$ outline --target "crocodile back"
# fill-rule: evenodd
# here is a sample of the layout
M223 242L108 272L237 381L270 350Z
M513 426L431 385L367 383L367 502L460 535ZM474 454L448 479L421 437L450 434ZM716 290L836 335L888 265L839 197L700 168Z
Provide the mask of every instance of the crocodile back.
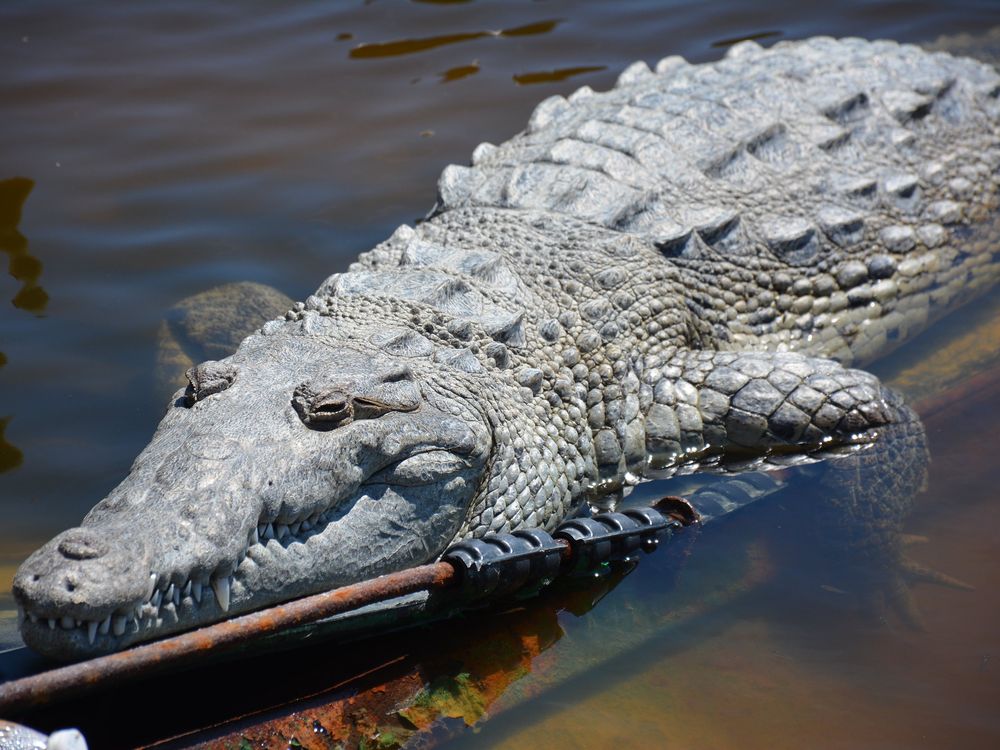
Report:
M706 347L796 349L852 362L869 360L924 327L928 321L996 281L996 210L1000 156L1000 78L990 65L893 42L819 38L764 49L752 42L739 44L721 61L693 66L677 56L664 59L652 70L642 62L629 67L612 90L598 94L585 86L568 97L550 97L538 106L524 132L499 146L480 144L469 167L450 165L441 176L436 214L473 209L540 212L629 236L653 253L641 253L644 263L671 264L681 270L688 308L700 325L700 344ZM579 275L564 266L574 255L564 252L545 273L562 279ZM677 284L667 282L662 294L677 295ZM594 259L593 274L612 264Z

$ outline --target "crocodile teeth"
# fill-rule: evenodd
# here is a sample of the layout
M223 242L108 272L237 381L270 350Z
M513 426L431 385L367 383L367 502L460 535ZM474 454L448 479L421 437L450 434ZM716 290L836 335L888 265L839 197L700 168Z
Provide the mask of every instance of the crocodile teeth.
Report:
M196 603L200 604L202 600L202 592L203 586L201 582L197 581L192 581L192 595Z
M48 618L48 625L50 630L54 630L56 627L56 620L53 618Z
M285 536L289 533L289 527L284 524L278 524L275 529L275 535L279 540Z
M228 611L230 600L230 578L226 576L211 578L211 584L217 601L223 611Z
M181 593L184 598L190 597L192 594L192 581L188 580L186 583Z
M124 634L126 627L126 616L122 615L115 615L112 619L112 631L115 636L120 636Z
M301 523L301 531L306 532L312 530L312 525L308 519Z
M158 588L154 593L150 601L153 607L158 608L162 602L163 594Z
M32 623L38 623L40 619L38 615L34 613L29 611L27 614Z
M110 630L112 617L110 615L100 622L99 628L99 632L103 635L107 635Z
M98 621L89 621L87 625L87 632L88 640L89 644L93 645L95 641L98 629Z
M146 600L150 600L153 595L155 588L156 588L157 576L155 573L151 573L149 582L145 598Z
M295 522L288 527L290 531L293 536L298 536L302 524L299 522Z
M166 590L162 598L164 602L168 602L174 599L177 593L177 589L172 582Z
M259 534L256 526L250 532L248 541L252 545L259 543Z
M262 532L261 536L265 542L268 540L275 538L275 533L274 528L272 523L269 523L264 526L263 534Z

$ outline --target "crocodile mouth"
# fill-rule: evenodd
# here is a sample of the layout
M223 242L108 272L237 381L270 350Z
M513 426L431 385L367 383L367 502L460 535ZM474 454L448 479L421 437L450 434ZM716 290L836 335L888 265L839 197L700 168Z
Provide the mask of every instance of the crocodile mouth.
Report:
M139 596L97 612L91 606L80 609L63 604L58 612L35 606L15 587L22 638L38 650L64 659L114 651L136 643L167 635L359 580L358 576L343 570L343 563L366 553L355 548L330 556L343 540L366 528L365 518L352 524L353 515L361 509L368 519L386 518L379 508L389 496L415 508L416 515L430 511L429 503L440 502L441 492L454 490L456 477L474 485L479 462L470 453L428 447L412 451L371 473L348 497L299 513L262 511L247 533L241 555L218 563L213 572L150 568L146 590ZM425 544L405 534L405 526L399 540L401 548ZM440 550L426 549L421 563L433 558ZM374 565L372 575L389 571ZM442 549L452 536L440 536ZM462 517L469 502L463 502Z

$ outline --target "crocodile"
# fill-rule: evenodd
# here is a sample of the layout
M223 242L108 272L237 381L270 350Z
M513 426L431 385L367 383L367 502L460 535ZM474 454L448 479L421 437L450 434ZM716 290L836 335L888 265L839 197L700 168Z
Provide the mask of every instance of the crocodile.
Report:
M997 282L997 211L1000 156L1000 76L991 65L895 42L821 38L775 44L738 43L719 61L694 65L677 56L628 67L606 93L584 88L540 102L523 132L501 145L479 144L469 165L444 168L434 208L424 221L403 227L287 312L244 338L233 355L195 365L127 477L75 527L58 535L23 562L12 584L26 644L61 660L86 657L437 558L453 540L528 527L550 528L582 507L611 507L641 481L699 470L723 471L810 461L840 452L829 501L816 501L825 534L866 564L889 571L886 590L896 588L904 561L893 535L925 476L926 442L919 420L898 395L861 367ZM708 517L739 504L720 499L698 508ZM860 486L845 479L864 465L869 470Z

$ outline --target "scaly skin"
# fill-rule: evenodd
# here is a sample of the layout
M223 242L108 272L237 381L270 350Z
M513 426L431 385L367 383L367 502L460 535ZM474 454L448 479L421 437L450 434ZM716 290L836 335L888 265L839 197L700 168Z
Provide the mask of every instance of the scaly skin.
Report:
M997 167L1000 163L1000 77L989 66L890 42L818 39L763 48L739 44L721 62L693 67L678 58L628 68L613 91L549 98L537 108L525 132L501 146L480 145L470 167L447 167L439 184L440 199L429 221L397 232L288 313L245 340L232 357L198 366L127 478L83 520L35 553L17 573L13 592L28 614L21 630L28 645L62 659L97 653L434 558L455 538L529 526L552 527L584 502L607 503L644 478L759 459L797 461L821 451L870 446L839 473L857 473L880 457L894 462L878 485L841 487L819 510L844 549L861 549L854 516L878 539L897 525L923 476L926 451L920 422L874 376L848 366L879 355L996 280Z

